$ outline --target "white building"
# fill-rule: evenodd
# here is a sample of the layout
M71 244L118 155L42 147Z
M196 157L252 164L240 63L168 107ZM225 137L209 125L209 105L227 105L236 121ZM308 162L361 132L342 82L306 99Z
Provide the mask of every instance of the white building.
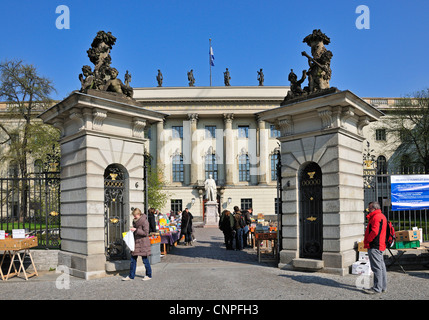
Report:
M278 107L286 95L289 88L285 86L252 86L244 87L166 87L134 88L134 98L142 103L145 108L162 112L168 114L164 121L147 128L148 148L156 165L162 167L167 191L172 196L165 208L159 208L161 212L176 211L188 207L194 216L202 218L204 214L204 180L212 173L218 185L218 199L221 211L225 209L232 210L235 204L243 209L253 207L254 214L261 213L270 216L273 221L277 209L276 202L277 197L275 168L277 161L276 153L280 144L276 138L279 133L274 124L261 121L254 115L258 112ZM372 143L376 144L374 123L364 128L364 134ZM388 159L391 155L379 148L380 154ZM363 98L368 102L377 106L373 98Z
M275 168L277 161L276 151L279 147L275 125L260 121L255 117L255 113L277 107L287 94L288 87L228 87L174 87L134 88L134 98L146 108L169 114L164 123L160 122L148 128L149 146L150 154L154 156L155 164L163 168L166 190L173 196L165 208L159 208L162 212L180 210L188 207L194 216L204 217L204 182L210 173L217 182L220 210L231 209L236 205L244 209L252 207L255 213L274 215L276 210L276 173Z

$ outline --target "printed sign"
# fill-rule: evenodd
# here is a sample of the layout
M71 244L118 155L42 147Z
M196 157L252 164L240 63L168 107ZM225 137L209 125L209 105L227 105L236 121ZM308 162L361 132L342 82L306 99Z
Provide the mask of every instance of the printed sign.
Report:
M391 175L391 193L392 209L393 211L406 210L414 210L429 209L429 175Z

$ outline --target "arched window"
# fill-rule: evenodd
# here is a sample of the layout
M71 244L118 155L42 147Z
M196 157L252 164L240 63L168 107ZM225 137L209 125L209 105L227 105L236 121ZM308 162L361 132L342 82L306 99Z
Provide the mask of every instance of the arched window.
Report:
M387 172L387 161L385 156L380 155L377 159L377 173L380 174L386 174Z
M271 181L277 181L277 170L278 158L278 154L276 153L272 153L270 157L271 167Z
M250 181L250 166L249 157L247 154L243 154L239 156L239 181Z
M172 161L172 174L173 182L183 182L184 180L184 172L183 157L180 153L180 155L174 155Z
M218 168L216 156L215 154L207 154L205 158L205 178L208 179L210 174L211 174L213 179L217 182L218 180Z

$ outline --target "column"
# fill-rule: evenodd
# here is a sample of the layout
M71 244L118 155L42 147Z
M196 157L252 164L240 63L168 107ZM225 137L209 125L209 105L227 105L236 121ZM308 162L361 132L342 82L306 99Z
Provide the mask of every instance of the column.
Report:
M258 124L259 136L259 159L258 182L260 184L267 184L268 180L267 179L269 173L268 158L269 154L268 149L268 133L265 126L265 122L258 118L257 120Z
M198 114L188 114L188 120L190 121L191 147L191 157L190 162L191 166L190 171L190 184L194 184L194 185L198 184L198 174L199 164L201 161L200 157L198 155L198 145L197 126Z
M157 130L156 143L157 149L156 164L157 168L160 168L161 173L164 169L164 155L165 153L163 149L164 145L164 139L165 141L163 130L164 132L164 121L160 121L158 122L157 123Z
M233 114L223 114L224 118L225 130L224 136L225 142L224 141L225 167L225 171L226 171L225 175L226 179L225 184L228 185L233 185L234 183L233 179L234 175L234 137L232 128Z

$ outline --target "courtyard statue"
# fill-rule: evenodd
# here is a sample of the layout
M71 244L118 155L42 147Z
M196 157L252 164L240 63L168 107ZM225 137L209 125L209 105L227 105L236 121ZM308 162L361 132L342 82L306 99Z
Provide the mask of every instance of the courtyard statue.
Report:
M91 48L86 51L90 60L94 64L94 68L92 71L90 66L83 66L81 75L79 73L79 79L81 83L81 87L80 92L86 93L88 89L92 89L102 91L113 92L124 96L131 99L133 95L133 90L129 85L131 78L127 71L126 79L125 80L126 84L123 84L121 80L117 79L118 71L110 66L111 62L110 52L116 41L116 37L111 34L111 32L99 31L91 44Z
M206 180L204 184L206 193L206 199L209 201L216 201L216 194L217 196L216 187L216 183L214 179L212 178L212 174L209 174L209 178L207 179Z

